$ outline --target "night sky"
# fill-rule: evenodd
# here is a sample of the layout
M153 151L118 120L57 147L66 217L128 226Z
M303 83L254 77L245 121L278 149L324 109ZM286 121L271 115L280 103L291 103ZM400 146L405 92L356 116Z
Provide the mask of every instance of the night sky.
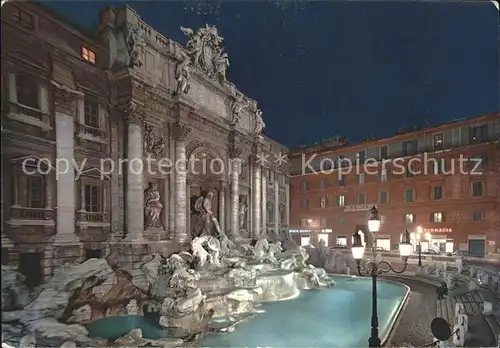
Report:
M242 92L258 101L267 125L264 133L288 146L313 143L323 138L335 135L344 135L353 143L369 136L380 137L393 135L397 128L426 123L434 124L499 111L498 10L489 2L383 2L331 1L253 2L213 1L203 4L193 2L145 1L127 3L136 10L143 20L169 38L184 44L186 40L178 26L197 28L207 23L217 26L230 60L228 77ZM91 28L97 25L98 11L106 5L119 6L125 3L107 2L43 2L80 25Z

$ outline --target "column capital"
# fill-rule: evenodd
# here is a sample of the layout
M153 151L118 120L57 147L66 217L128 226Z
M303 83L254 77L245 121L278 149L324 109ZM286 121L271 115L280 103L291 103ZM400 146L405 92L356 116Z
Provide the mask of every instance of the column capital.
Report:
M138 102L133 100L129 100L128 102L119 106L120 112L124 113L126 122L136 124L143 126L145 119L145 114L143 110L143 105Z
M242 155L242 150L233 145L229 148L228 155L230 159L240 159L241 153Z
M72 103L78 99L83 97L84 95L83 93L72 89L64 85L60 84L53 80L51 80L52 89L53 97L55 104L68 108L72 108Z
M182 123L178 121L178 122L173 123L170 127L171 127L173 137L177 140L184 140L188 137L191 132L191 128L185 124Z

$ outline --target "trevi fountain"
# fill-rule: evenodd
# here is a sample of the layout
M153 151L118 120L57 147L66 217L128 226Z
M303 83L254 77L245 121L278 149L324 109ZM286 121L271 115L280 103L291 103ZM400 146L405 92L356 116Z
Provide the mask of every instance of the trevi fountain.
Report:
M211 209L211 193L197 198L194 208L196 215L190 250L170 255L153 254L146 256L140 265L140 271L134 275L122 268L116 254L61 266L50 280L35 290L29 290L23 283L23 276L7 266L2 266L2 347L46 347L149 346L166 347L187 345L192 347L207 333L224 334L238 329L238 324L250 320L258 320L262 303L294 299L304 290L315 290L334 286L334 282L323 269L308 263L309 255L305 249L294 244L291 238L271 243L263 236L251 245L237 240L231 240L221 228ZM154 186L145 192L145 211L149 223L154 227L162 206L155 202ZM155 334L141 329L140 323L147 320L154 329Z

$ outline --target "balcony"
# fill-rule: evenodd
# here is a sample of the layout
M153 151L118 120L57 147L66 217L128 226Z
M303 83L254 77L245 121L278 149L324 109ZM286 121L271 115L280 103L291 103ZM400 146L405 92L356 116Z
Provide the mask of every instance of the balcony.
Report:
M102 142L105 138L105 134L106 134L104 130L86 125L82 124L77 124L77 133L80 137L88 139L89 140Z
M56 212L54 209L46 208L34 208L15 206L10 206L10 217L8 221L6 221L7 225L14 226L41 226L50 227L55 225Z
M80 211L76 214L78 214L78 221L80 222L98 224L105 224L109 223L109 218L108 213L104 212L92 212Z
M40 110L35 108L20 104L16 102L8 101L8 111L7 116L11 119L15 121L34 126L46 130L51 130L49 115L44 113Z

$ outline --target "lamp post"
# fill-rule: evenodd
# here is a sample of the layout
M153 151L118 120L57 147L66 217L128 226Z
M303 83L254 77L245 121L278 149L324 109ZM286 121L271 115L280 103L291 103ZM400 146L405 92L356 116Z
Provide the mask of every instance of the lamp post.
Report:
M422 228L423 227L419 226L417 228L416 238L418 242L418 267L422 267L422 263L421 254L422 250L421 245L421 240Z
M408 257L413 249L410 238L410 233L406 230L402 233L399 248L400 253L404 260L404 268L401 270L395 270L390 263L384 260L377 261L376 245L377 237L377 233L380 227L380 220L378 216L378 210L374 205L370 211L371 215L368 221L368 227L372 237L372 259L367 261L365 266L361 266L361 261L363 258L365 248L362 242L361 235L358 230L353 236L352 241L352 253L357 265L358 274L361 276L363 271L372 277L372 304L371 327L371 334L369 340L369 347L381 347L381 341L378 334L377 294L377 277L383 273L387 273L391 271L395 273L402 273L406 270ZM381 265L384 265L388 268L380 268Z

